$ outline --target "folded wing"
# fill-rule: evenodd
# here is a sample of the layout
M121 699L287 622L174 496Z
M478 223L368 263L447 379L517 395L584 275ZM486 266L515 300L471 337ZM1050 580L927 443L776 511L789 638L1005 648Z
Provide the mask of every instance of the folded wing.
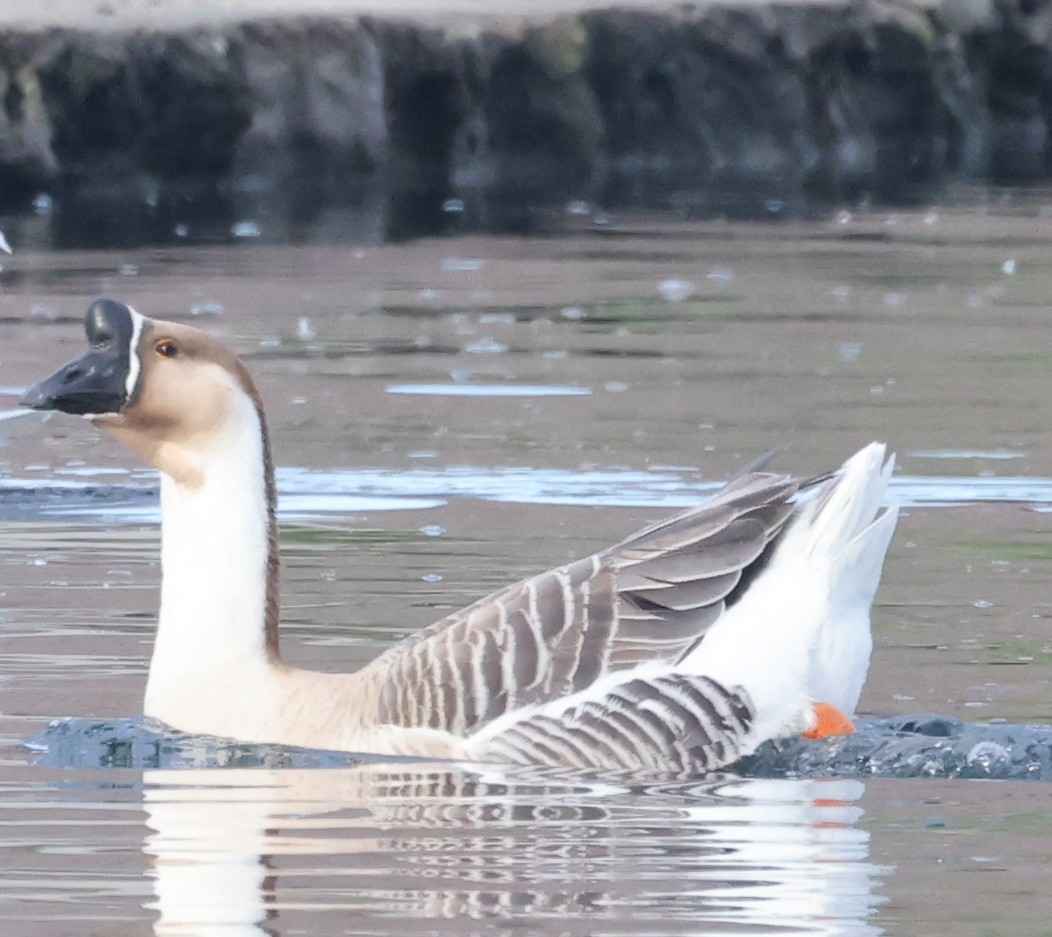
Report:
M783 475L755 473L733 480L705 504L648 527L611 548L508 587L398 643L361 672L376 689L377 722L406 726L428 726L464 736L510 711L576 694L605 675L650 662L671 664L691 650L755 574L795 509L790 501L800 485Z
M745 742L756 715L747 693L741 690L730 690L708 677L671 673L643 674L582 694L585 698L552 703L535 709L514 713L486 727L470 739L473 756L482 760L608 771L629 771L636 777L654 774L665 776L695 776L727 766L746 753Z

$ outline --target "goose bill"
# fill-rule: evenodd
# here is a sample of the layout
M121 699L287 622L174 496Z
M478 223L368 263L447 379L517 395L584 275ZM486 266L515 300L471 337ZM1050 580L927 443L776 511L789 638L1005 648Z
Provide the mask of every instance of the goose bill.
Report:
M133 348L137 341L141 318L129 307L114 300L99 299L90 307L85 319L85 331L90 347L86 353L30 388L20 400L20 406L38 410L54 410L91 417L118 413L128 401L134 389L128 375L136 371L136 352Z

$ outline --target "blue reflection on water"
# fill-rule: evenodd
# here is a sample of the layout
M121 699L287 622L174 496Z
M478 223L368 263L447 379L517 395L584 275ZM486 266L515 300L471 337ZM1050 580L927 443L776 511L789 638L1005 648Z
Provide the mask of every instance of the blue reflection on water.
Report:
M284 519L397 510L422 510L440 507L453 498L471 498L508 503L608 507L657 507L673 510L699 503L723 483L703 481L691 470L570 470L522 467L489 468L454 466L445 468L394 471L385 469L341 469L321 471L294 467L278 468L279 510ZM150 472L136 472L117 484L105 470L78 466L73 477L40 479L26 477L0 479L0 519L58 515L138 522L159 520L155 481ZM956 506L981 503L1025 503L1040 511L1052 510L1052 478L1019 476L978 477L960 476L897 476L892 479L888 500L904 507Z

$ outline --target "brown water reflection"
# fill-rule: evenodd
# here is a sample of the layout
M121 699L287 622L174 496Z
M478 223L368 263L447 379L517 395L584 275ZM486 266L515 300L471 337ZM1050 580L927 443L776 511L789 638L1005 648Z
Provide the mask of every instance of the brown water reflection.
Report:
M397 478L414 468L670 471L692 484L720 478L771 446L785 447L778 465L799 474L825 469L871 438L887 439L911 476L1051 475L1048 297L1052 283L1052 199L1039 195L1002 204L777 226L627 222L546 239L457 239L379 248L231 248L37 254L17 250L0 276L0 384L22 386L80 350L79 317L91 295L110 291L154 314L195 318L249 357L268 403L278 464L324 471L366 468ZM218 924L210 895L241 914L238 933L453 932L608 933L789 932L938 934L1044 933L1052 905L1040 878L1051 856L1052 793L1042 785L872 781L830 788L814 782L740 782L688 791L585 790L551 780L501 780L443 771L409 783L367 772L79 772L32 766L18 743L56 715L127 716L139 711L156 601L155 529L148 523L73 519L54 501L54 512L0 522L0 909L5 933L148 933L169 906ZM908 509L901 520L875 613L876 651L862 710L880 715L931 710L970 719L1052 722L1051 520L1029 502ZM354 668L402 634L504 582L614 541L663 510L503 502L445 493L431 507L334 513L285 525L286 648L294 663L334 669ZM73 420L23 427L0 449L2 480L38 489L53 479L148 484L122 451ZM574 388L556 397L390 392L408 386ZM186 922L161 933L208 933Z

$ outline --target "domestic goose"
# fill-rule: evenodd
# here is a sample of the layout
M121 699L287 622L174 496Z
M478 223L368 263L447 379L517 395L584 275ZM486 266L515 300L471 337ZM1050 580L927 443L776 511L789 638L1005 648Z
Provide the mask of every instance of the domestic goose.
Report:
M737 477L702 505L644 529L613 547L508 587L394 645L356 674L329 674L288 667L279 656L279 586L275 483L262 400L244 364L217 339L184 324L147 318L117 300L101 298L86 313L87 352L25 392L23 406L84 416L161 471L161 607L143 711L181 731L247 741L362 752L684 776L726 767L772 737L846 733L865 679L871 650L870 609L896 519L896 510L880 508L894 460L873 442L828 476L803 482L757 470Z

